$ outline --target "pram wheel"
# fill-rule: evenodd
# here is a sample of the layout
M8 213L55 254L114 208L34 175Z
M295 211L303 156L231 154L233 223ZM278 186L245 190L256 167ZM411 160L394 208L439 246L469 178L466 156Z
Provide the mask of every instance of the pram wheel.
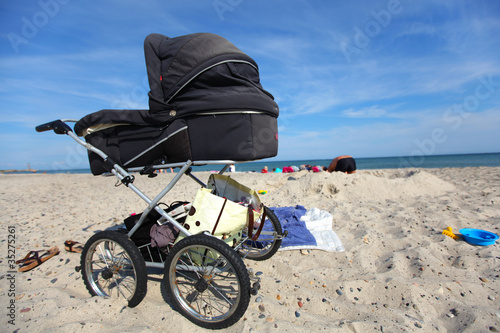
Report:
M198 234L184 238L172 248L165 262L164 282L169 299L173 302L176 309L185 317L194 323L202 327L212 329L219 329L229 327L238 321L244 314L248 306L250 298L250 282L247 270L242 260L234 250L222 241L216 238L202 234Z
M280 222L272 210L267 207L264 207L266 215L265 224L257 240L246 240L239 251L242 257L257 261L261 261L269 259L277 252L281 245L282 239L282 227ZM254 235L257 230L259 225L254 225Z
M87 242L82 252L81 260L82 276L85 284L91 295L95 296L112 297L122 297L126 299L129 307L135 307L142 301L146 294L147 288L147 273L145 263L138 248L126 235L115 231L102 231L91 237Z

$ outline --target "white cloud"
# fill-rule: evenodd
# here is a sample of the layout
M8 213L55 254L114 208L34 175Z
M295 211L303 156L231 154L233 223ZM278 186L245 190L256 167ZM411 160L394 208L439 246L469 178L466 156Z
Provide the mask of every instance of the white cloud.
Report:
M356 109L352 108L342 111L342 115L353 118L380 118L386 116L387 114L386 110L382 109L375 105L367 108L360 109Z

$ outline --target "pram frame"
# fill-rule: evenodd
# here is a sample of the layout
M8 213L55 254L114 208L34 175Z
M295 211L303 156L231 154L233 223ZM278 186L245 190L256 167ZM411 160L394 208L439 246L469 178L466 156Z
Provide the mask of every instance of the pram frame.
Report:
M116 176L120 182L129 188L148 204L148 205L135 225L127 234L130 239L144 222L149 214L153 209L182 232L186 237L194 235L181 225L178 221L173 218L158 205L168 192L172 189L182 176L186 174L203 187L207 185L190 173L190 167L201 165L225 165L218 173L222 174L228 169L231 164L243 163L244 161L221 160L207 161L189 161L184 162L172 163L151 166L152 170L167 169L177 167L181 168L165 188L153 199L151 199L133 184L135 177L128 172L141 172L145 167L134 167L126 170L114 162L107 163L113 167L109 171ZM71 119L60 119L35 127L38 132L53 130L57 134L66 134L88 150L99 155L105 162L108 161L108 155L99 149L81 139L66 123L69 122L76 122L79 120ZM161 263L146 261L146 266L149 267L163 268L163 262Z
M199 165L224 165L218 174L223 174L231 164L244 163L240 161L224 160L202 161L190 161L132 168L126 170L108 158L106 153L81 139L66 123L78 121L73 119L61 119L37 126L35 131L42 132L52 130L57 134L66 134L89 151L100 156L110 173L116 176L119 182L129 188L148 204L136 223L126 235L125 241L125 247L135 245L138 251L132 250L134 256L140 255L140 248L146 245L152 261L143 258L143 268L141 274L135 273L135 279L146 278L145 267L165 269L164 279L172 278L172 267L198 272L203 274L203 267L199 267L192 262L188 265L176 264L172 265L173 256L179 260L180 251L184 251L184 243L186 247L199 246L214 250L222 254L229 263L220 268L216 266L211 268L213 274L225 273L228 266L240 272L238 276L243 280L241 289L238 293L237 309L221 315L220 321L200 316L191 306L186 305L181 296L170 287L166 291L177 305L179 312L194 323L207 328L222 328L230 326L240 319L246 310L250 295L256 295L260 285L260 278L252 274L251 268L247 269L236 252L242 252L245 247L252 249L254 242L250 235L244 236L232 249L222 241L206 232L202 234L194 235L160 206L160 201L175 185L183 175L187 175L203 187L208 187L191 173L191 167ZM165 259L160 256L160 262L154 261L148 244L140 246L133 244L131 238L145 221L148 215L153 209L162 216L159 220L168 221L178 228L186 237L170 250ZM144 171L140 174L151 175L155 170L177 167L181 168L177 173L158 195L151 199L133 184L135 179L131 172ZM268 232L262 231L262 234L272 235L273 239L271 250L265 250L263 257L252 258L256 260L265 260L274 254L278 249L282 238L287 235L282 233L281 226L274 214L269 214L274 216L274 220L269 216L274 232ZM90 238L82 253L81 265L78 269L88 270L89 261L84 255L88 256L88 248L97 246L98 242L113 242L115 238L125 237L119 235L108 238L98 238L99 233ZM136 306L146 294L146 287L145 282L141 284L140 292L134 294L128 306ZM100 294L91 287L84 281L91 294ZM110 231L104 231L103 234L109 235ZM250 245L244 245L246 241L250 241ZM124 246L118 242L114 242L119 246ZM249 256L250 249L244 257ZM250 281L254 282L250 288ZM92 280L91 284L97 282ZM245 300L240 300L241 296Z

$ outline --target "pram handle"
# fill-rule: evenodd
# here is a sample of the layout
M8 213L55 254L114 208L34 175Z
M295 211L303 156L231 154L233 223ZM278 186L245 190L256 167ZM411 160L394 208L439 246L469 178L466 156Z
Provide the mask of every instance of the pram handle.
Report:
M72 131L71 127L61 120L57 120L36 126L36 131L38 132L42 132L52 130L57 134L67 134L67 133Z

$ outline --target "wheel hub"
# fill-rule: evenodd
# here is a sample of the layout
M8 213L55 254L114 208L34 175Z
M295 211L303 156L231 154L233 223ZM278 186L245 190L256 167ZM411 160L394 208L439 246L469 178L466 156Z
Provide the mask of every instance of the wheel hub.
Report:
M196 282L195 287L195 289L199 292L201 293L208 289L209 285L207 281L203 278L201 278Z
M102 273L102 275L101 273L103 279L107 280L111 278L112 278L113 274L113 272L109 269L105 269Z

